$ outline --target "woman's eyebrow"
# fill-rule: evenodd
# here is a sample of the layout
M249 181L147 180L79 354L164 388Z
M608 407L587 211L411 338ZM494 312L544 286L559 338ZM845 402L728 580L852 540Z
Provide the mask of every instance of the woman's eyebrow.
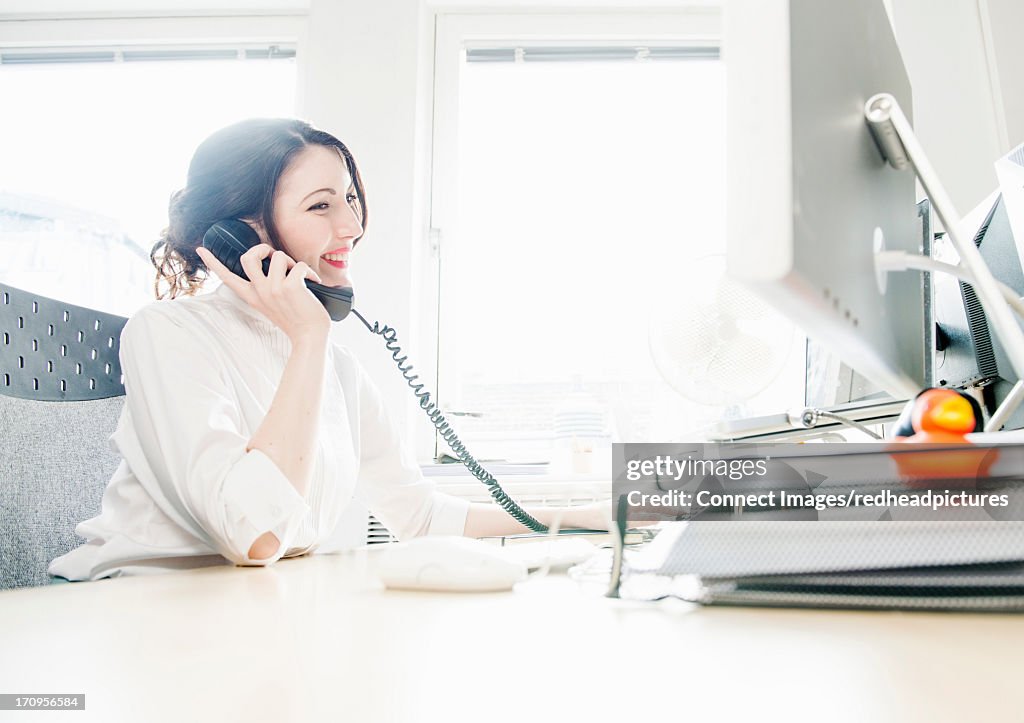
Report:
M332 194L332 195L336 195L336 191L332 188L322 188L314 191L309 194L300 201L304 202L311 196L322 191L326 191Z

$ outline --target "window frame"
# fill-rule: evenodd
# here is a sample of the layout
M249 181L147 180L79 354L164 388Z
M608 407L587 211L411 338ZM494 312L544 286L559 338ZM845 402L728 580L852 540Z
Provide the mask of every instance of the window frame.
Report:
M514 45L537 47L605 46L612 47L652 47L681 45L720 48L722 43L722 12L718 5L684 7L678 10L508 14L492 13L437 13L434 17L434 50L431 128L431 155L427 204L429 229L419 302L421 308L432 312L424 315L419 341L423 356L416 369L433 386L444 412L472 411L457 408L457 365L452 352L459 338L452 314L445 311L455 304L450 270L458 253L458 217L455 201L458 197L458 128L459 76L466 50ZM419 460L432 460L444 447L434 429L419 427L414 441Z

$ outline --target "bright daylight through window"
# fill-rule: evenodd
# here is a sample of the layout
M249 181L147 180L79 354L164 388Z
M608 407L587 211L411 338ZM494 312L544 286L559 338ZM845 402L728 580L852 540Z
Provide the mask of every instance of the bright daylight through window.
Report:
M0 171L0 281L61 300L126 316L153 299L154 270L147 255L166 224L169 195L184 185L188 161L199 142L216 129L249 116L294 116L296 75L294 58L112 62L59 62L9 63L6 57L0 67L0 95L6 108L32 109L0 116Z
M725 147L724 69L715 52L670 58L531 61L512 49L507 62L498 62L502 51L488 51L462 64L459 84L458 239L450 259L442 246L442 264L450 264L440 283L455 283L454 302L442 307L439 369L453 409L480 414L458 417L459 428L478 455L521 460L573 460L577 469L602 469L595 457L613 441L679 440L715 421L783 409L803 403L804 341L794 328L724 279Z

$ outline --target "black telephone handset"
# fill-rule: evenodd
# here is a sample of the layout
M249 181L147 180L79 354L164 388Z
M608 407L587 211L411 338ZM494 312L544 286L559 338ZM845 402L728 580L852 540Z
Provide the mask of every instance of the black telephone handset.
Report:
M215 222L206 232L203 239L203 246L231 271L243 278L248 278L240 262L240 256L261 241L255 230L248 224L235 218ZM340 321L346 318L352 309L354 294L352 287L330 287L305 279L305 285L324 305L333 321ZM263 260L263 272L268 273L270 262L269 258Z
M492 497L512 517L533 531L546 532L548 528L524 510L504 492L497 480L470 454L431 398L430 391L424 391L424 383L417 383L418 375L410 374L412 368L397 343L397 332L392 328L375 321L372 326L352 305L354 294L351 287L328 287L306 279L305 284L324 305L333 321L343 320L351 312L373 333L381 336L403 376L426 414L442 438L473 475L487 486ZM244 222L234 218L215 222L204 235L203 244L219 261L235 274L248 279L240 261L241 255L261 241L254 229ZM263 259L263 272L268 273L270 260Z

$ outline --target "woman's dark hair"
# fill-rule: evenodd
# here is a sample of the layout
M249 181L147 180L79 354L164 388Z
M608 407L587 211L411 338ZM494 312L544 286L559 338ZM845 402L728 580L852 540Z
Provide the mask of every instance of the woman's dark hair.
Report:
M260 221L273 247L285 251L273 219L273 201L279 178L299 151L308 146L317 145L336 148L345 162L354 185L361 224L365 232L368 216L363 184L354 159L345 145L332 135L297 119L260 119L242 121L217 131L199 145L189 165L186 187L172 194L169 206L169 224L151 250L150 259L156 269L154 289L157 299L195 294L210 273L196 252L210 226L221 219L242 219ZM161 282L165 282L169 288L161 293Z

